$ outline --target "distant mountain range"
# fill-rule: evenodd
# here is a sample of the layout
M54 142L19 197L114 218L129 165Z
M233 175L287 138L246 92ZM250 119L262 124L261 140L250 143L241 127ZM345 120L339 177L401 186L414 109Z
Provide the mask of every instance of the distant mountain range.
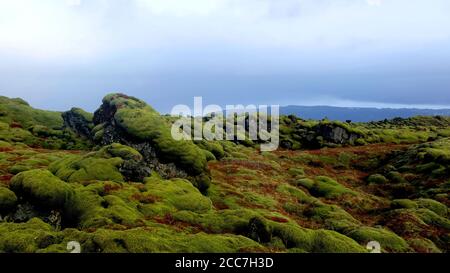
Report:
M414 116L435 116L439 115L444 116L450 116L450 109L424 109L402 108L397 109L393 108L375 108L353 107L316 106L291 106L280 107L280 113L284 115L288 115L292 114L304 119L314 119L319 120L325 118L332 120L338 120L342 121L351 120L354 122L365 122L396 118L396 117L407 118Z

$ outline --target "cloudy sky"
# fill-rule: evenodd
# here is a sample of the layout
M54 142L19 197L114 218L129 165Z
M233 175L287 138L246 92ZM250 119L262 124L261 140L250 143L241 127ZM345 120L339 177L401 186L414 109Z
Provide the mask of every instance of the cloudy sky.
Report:
M193 96L204 96L205 103L224 104L276 104L370 106L416 106L441 107L450 106L450 1L446 0L0 0L0 94L12 97L22 97L36 107L59 110L77 106L93 111L106 93L119 91L142 98L162 112L167 112L177 103L193 104Z

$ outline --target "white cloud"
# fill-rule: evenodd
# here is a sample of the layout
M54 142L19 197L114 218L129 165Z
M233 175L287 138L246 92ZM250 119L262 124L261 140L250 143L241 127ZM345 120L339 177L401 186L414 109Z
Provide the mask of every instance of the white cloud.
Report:
M66 4L69 6L80 6L82 4L82 0L66 0Z
M449 0L430 0L426 2L419 0L393 0L388 4L382 0L292 0L138 0L121 1L101 0L84 1L80 0L15 0L13 1L0 1L0 53L11 52L40 58L65 57L89 57L127 51L132 52L136 47L150 52L163 48L180 49L218 46L247 51L276 48L282 52L286 50L299 51L326 51L337 48L350 48L403 47L449 39L450 35ZM382 9L370 9L367 5L376 6L384 4ZM80 5L84 8L72 8Z
M227 1L221 0L136 0L138 6L140 7L149 9L153 13L158 15L179 16L188 16L192 15L197 16L204 16L209 15L220 8Z
M366 0L367 4L371 6L381 6L382 4L382 0Z

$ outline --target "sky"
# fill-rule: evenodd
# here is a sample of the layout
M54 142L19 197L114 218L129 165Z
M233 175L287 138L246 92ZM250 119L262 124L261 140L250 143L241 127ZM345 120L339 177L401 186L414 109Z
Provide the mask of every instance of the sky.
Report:
M0 95L25 98L33 107L63 111L75 106L94 112L104 95L113 92L121 92L141 98L160 111L166 113L176 104L193 105L193 96L202 96L205 104L255 104L408 107L450 108L450 1L444 0L88 0L0 0Z

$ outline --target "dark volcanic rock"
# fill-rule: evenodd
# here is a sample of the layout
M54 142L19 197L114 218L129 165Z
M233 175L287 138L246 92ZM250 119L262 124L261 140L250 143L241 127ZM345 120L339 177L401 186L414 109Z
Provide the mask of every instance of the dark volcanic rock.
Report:
M202 191L206 190L210 180L204 155L198 147L192 143L187 147L182 147L179 143L167 144L173 142L170 135L170 127L160 115L143 102L137 99L121 94L113 94L104 98L100 108L94 113L93 122L95 126L93 130L94 140L97 144L104 145L108 145L114 143L120 143L133 148L139 152L143 157L148 167L167 179L176 177L189 179ZM125 121L131 123L132 128L127 127L128 123L124 123L120 116L119 111L126 115L129 111L135 113L130 117ZM125 174L130 170L134 170L132 176L136 175L136 169L132 164L128 164L122 168ZM148 123L155 123L155 131L153 132L146 130ZM204 166L202 171L199 171L197 161L202 163L204 159ZM142 176L147 171L144 169ZM164 134L164 137L157 137ZM137 175L141 176L138 170ZM191 163L193 168L189 167ZM156 134L156 138L152 136ZM165 134L169 132L168 136Z
M325 142L330 142L336 144L347 144L352 143L361 136L355 133L349 132L346 129L335 124L320 124L316 129L318 135L322 137Z
M113 143L119 143L131 147L139 152L143 156L148 168L157 172L164 178L175 178L173 177L187 178L188 174L184 171L178 168L172 163L162 163L158 158L155 148L149 141L143 141L127 133L124 129L117 125L114 116L116 109L112 107L109 104L105 103L94 113L94 125L102 124L103 130L101 138L96 140L97 143L103 145L109 145ZM132 167L129 165L123 167L124 170Z
M70 129L76 133L76 134L87 138L91 138L91 131L93 127L93 121L92 123L93 115L88 113L83 110L79 108L72 108L71 110L66 112L62 113L62 117L64 121L64 126Z

